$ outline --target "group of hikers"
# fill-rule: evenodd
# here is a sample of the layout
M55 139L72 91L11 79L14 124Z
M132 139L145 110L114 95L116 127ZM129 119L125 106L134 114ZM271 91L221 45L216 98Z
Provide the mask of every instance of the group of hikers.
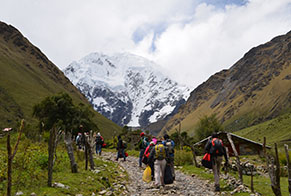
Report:
M106 144L104 143L104 139L101 135L99 131L97 134L93 136L95 140L96 154L101 156L102 148L103 146L104 148ZM84 139L85 134L89 134L85 132L83 137L82 133L78 133L75 140L79 150L82 149L84 149L85 143L85 137Z
M154 182L155 180L155 186L159 187L161 186L165 186L165 183L171 183L175 180L174 163L174 150L175 144L173 140L172 141L166 133L162 139L162 137L156 138L154 136L150 142L143 132L140 135L141 138L139 144L140 151L139 162L139 167L142 167L142 162L151 168L151 177ZM166 166L168 166L169 170L166 169Z
M140 151L138 164L141 168L143 163L148 167L148 165L151 169L151 180L154 181L155 186L158 187L164 186L171 183L175 180L174 157L175 152L174 150L175 144L173 140L172 141L167 133L162 137L152 137L150 140L142 131L140 134L140 139L137 144ZM215 183L215 191L220 191L220 186L219 182L220 170L222 162L222 155L225 159L225 166L229 165L228 164L228 159L225 148L221 139L219 139L217 134L213 133L209 140L207 142L205 146L205 152L211 157L208 161L210 165L205 166L212 169L213 171ZM117 155L115 160L118 161L121 157L125 162L128 155L125 151L127 147L126 141L122 140L121 136L118 136L118 139L116 147L117 151ZM93 137L95 138L96 152L97 155L101 155L102 149L104 146L104 139L99 132ZM80 132L76 138L76 143L79 149L82 149L85 141L82 134ZM202 161L202 165L204 165Z

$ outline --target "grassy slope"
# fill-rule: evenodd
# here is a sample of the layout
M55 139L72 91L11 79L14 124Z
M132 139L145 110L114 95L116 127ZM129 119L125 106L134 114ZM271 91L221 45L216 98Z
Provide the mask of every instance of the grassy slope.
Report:
M263 117L271 113L271 110L274 105L284 102L284 98L289 97L287 96L291 91L291 80L282 80L287 75L291 73L291 66L288 67L285 67L284 71L267 86L261 91L256 91L256 95L245 102L244 105L234 110L234 116L230 119L224 122L223 126L227 126L230 131L233 129L235 130L243 124L243 126L254 123L258 118ZM195 129L197 124L201 118L205 115L209 116L214 113L216 113L218 118L222 117L221 115L225 113L228 107L217 107L211 110L210 106L215 98L217 96L213 96L210 100L202 104L194 111L186 116L186 117L182 122L182 131L187 131L190 135L194 135ZM235 108L242 99L243 101L243 96L237 96L232 102L232 106ZM173 127L170 131L170 133L174 132L178 127L178 125ZM282 109L282 113L286 112L288 108ZM179 113L174 117L179 118ZM238 123L233 123L237 120Z
M284 144L291 144L291 113L287 114L285 114L280 116L276 118L257 125L247 128L241 130L234 133L241 136L251 139L255 141L261 142L263 141L263 137L266 137L267 144L271 145L272 146L275 142L279 144L280 146Z
M18 122L20 118L25 118L28 122L32 123L35 121L32 117L32 109L35 104L40 102L43 98L63 91L69 93L73 99L75 104L82 103L89 104L85 97L77 90L57 67L53 64L35 47L17 31L15 29L9 39L2 34L0 34L0 113L0 121L1 127L14 126ZM119 132L121 128L103 116L96 112L94 119L105 138L111 136L114 131Z

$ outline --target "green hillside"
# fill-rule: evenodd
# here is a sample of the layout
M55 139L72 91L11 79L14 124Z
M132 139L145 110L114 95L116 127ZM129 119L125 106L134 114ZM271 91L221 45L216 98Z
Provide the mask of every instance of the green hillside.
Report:
M22 118L26 119L27 122L32 124L36 122L36 120L32 118L32 109L35 104L38 103L46 97L61 92L67 92L73 99L75 104L82 103L88 105L89 103L86 99L71 83L64 75L39 49L34 46L15 28L0 21L0 123L1 127L13 127ZM94 120L105 137L109 137L114 131L119 132L121 128L103 116L96 112L95 115Z
M276 118L257 125L247 128L241 130L234 133L236 134L262 143L263 141L263 137L266 137L266 141L268 145L273 146L275 142L276 143L280 146L287 144L291 145L291 113L287 114L285 114L280 116Z
M228 70L223 70L209 77L210 78L191 92L190 96L185 104L181 106L178 113L169 120L163 128L160 135L166 132L173 133L178 127L180 121L182 125L182 131L186 131L194 136L197 124L203 116L215 114L222 123L226 130L232 132L256 125L290 112L291 106L291 31L286 34L275 37L271 41L253 48L250 50Z

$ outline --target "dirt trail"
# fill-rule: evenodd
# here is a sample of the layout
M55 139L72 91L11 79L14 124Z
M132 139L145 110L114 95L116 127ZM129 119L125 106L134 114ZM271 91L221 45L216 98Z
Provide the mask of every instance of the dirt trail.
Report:
M147 183L143 182L142 177L143 172L145 168L138 167L138 158L129 156L126 161L121 161L124 159L119 159L118 164L126 170L130 178L129 184L127 186L127 191L126 195L138 196L155 195L168 195L177 196L181 195L185 196L200 195L207 196L216 194L212 191L213 187L213 183L210 184L206 181L201 180L195 177L188 176L177 170L176 169L175 175L176 173L176 179L174 183L161 188L160 189L154 188L153 182ZM103 152L102 157L107 160L115 161L116 153Z

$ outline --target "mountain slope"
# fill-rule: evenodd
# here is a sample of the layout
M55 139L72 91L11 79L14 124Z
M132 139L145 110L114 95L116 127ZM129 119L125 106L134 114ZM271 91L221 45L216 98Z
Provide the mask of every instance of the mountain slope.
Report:
M283 113L290 111L291 105L291 32L285 35L279 36L267 43L254 48L245 54L243 58L236 63L228 70L224 70L211 76L207 81L197 87L191 94L185 105L182 106L180 110L164 127L162 133L169 131L174 131L177 126L177 122L181 121L183 130L193 132L199 119L205 115L209 115L216 113L218 118L222 121L227 130L234 131L271 119Z
M120 125L137 126L144 127L155 121L163 119L177 107L184 103L189 94L189 88L180 85L163 74L155 67L159 67L154 63L142 57L127 53L116 54L112 56L96 53L92 53L78 61L70 64L64 71L67 76L77 88L79 88L92 104L96 110L116 123Z
M35 121L32 117L32 109L35 104L40 102L43 98L63 91L69 93L75 103L80 103L89 104L85 97L78 91L64 75L38 48L34 46L15 28L0 21L0 122L3 127L14 126L18 123L20 118L25 118L29 123ZM121 127L119 127L101 115L97 113L96 114L95 120L105 135L109 135L114 131L119 131Z

